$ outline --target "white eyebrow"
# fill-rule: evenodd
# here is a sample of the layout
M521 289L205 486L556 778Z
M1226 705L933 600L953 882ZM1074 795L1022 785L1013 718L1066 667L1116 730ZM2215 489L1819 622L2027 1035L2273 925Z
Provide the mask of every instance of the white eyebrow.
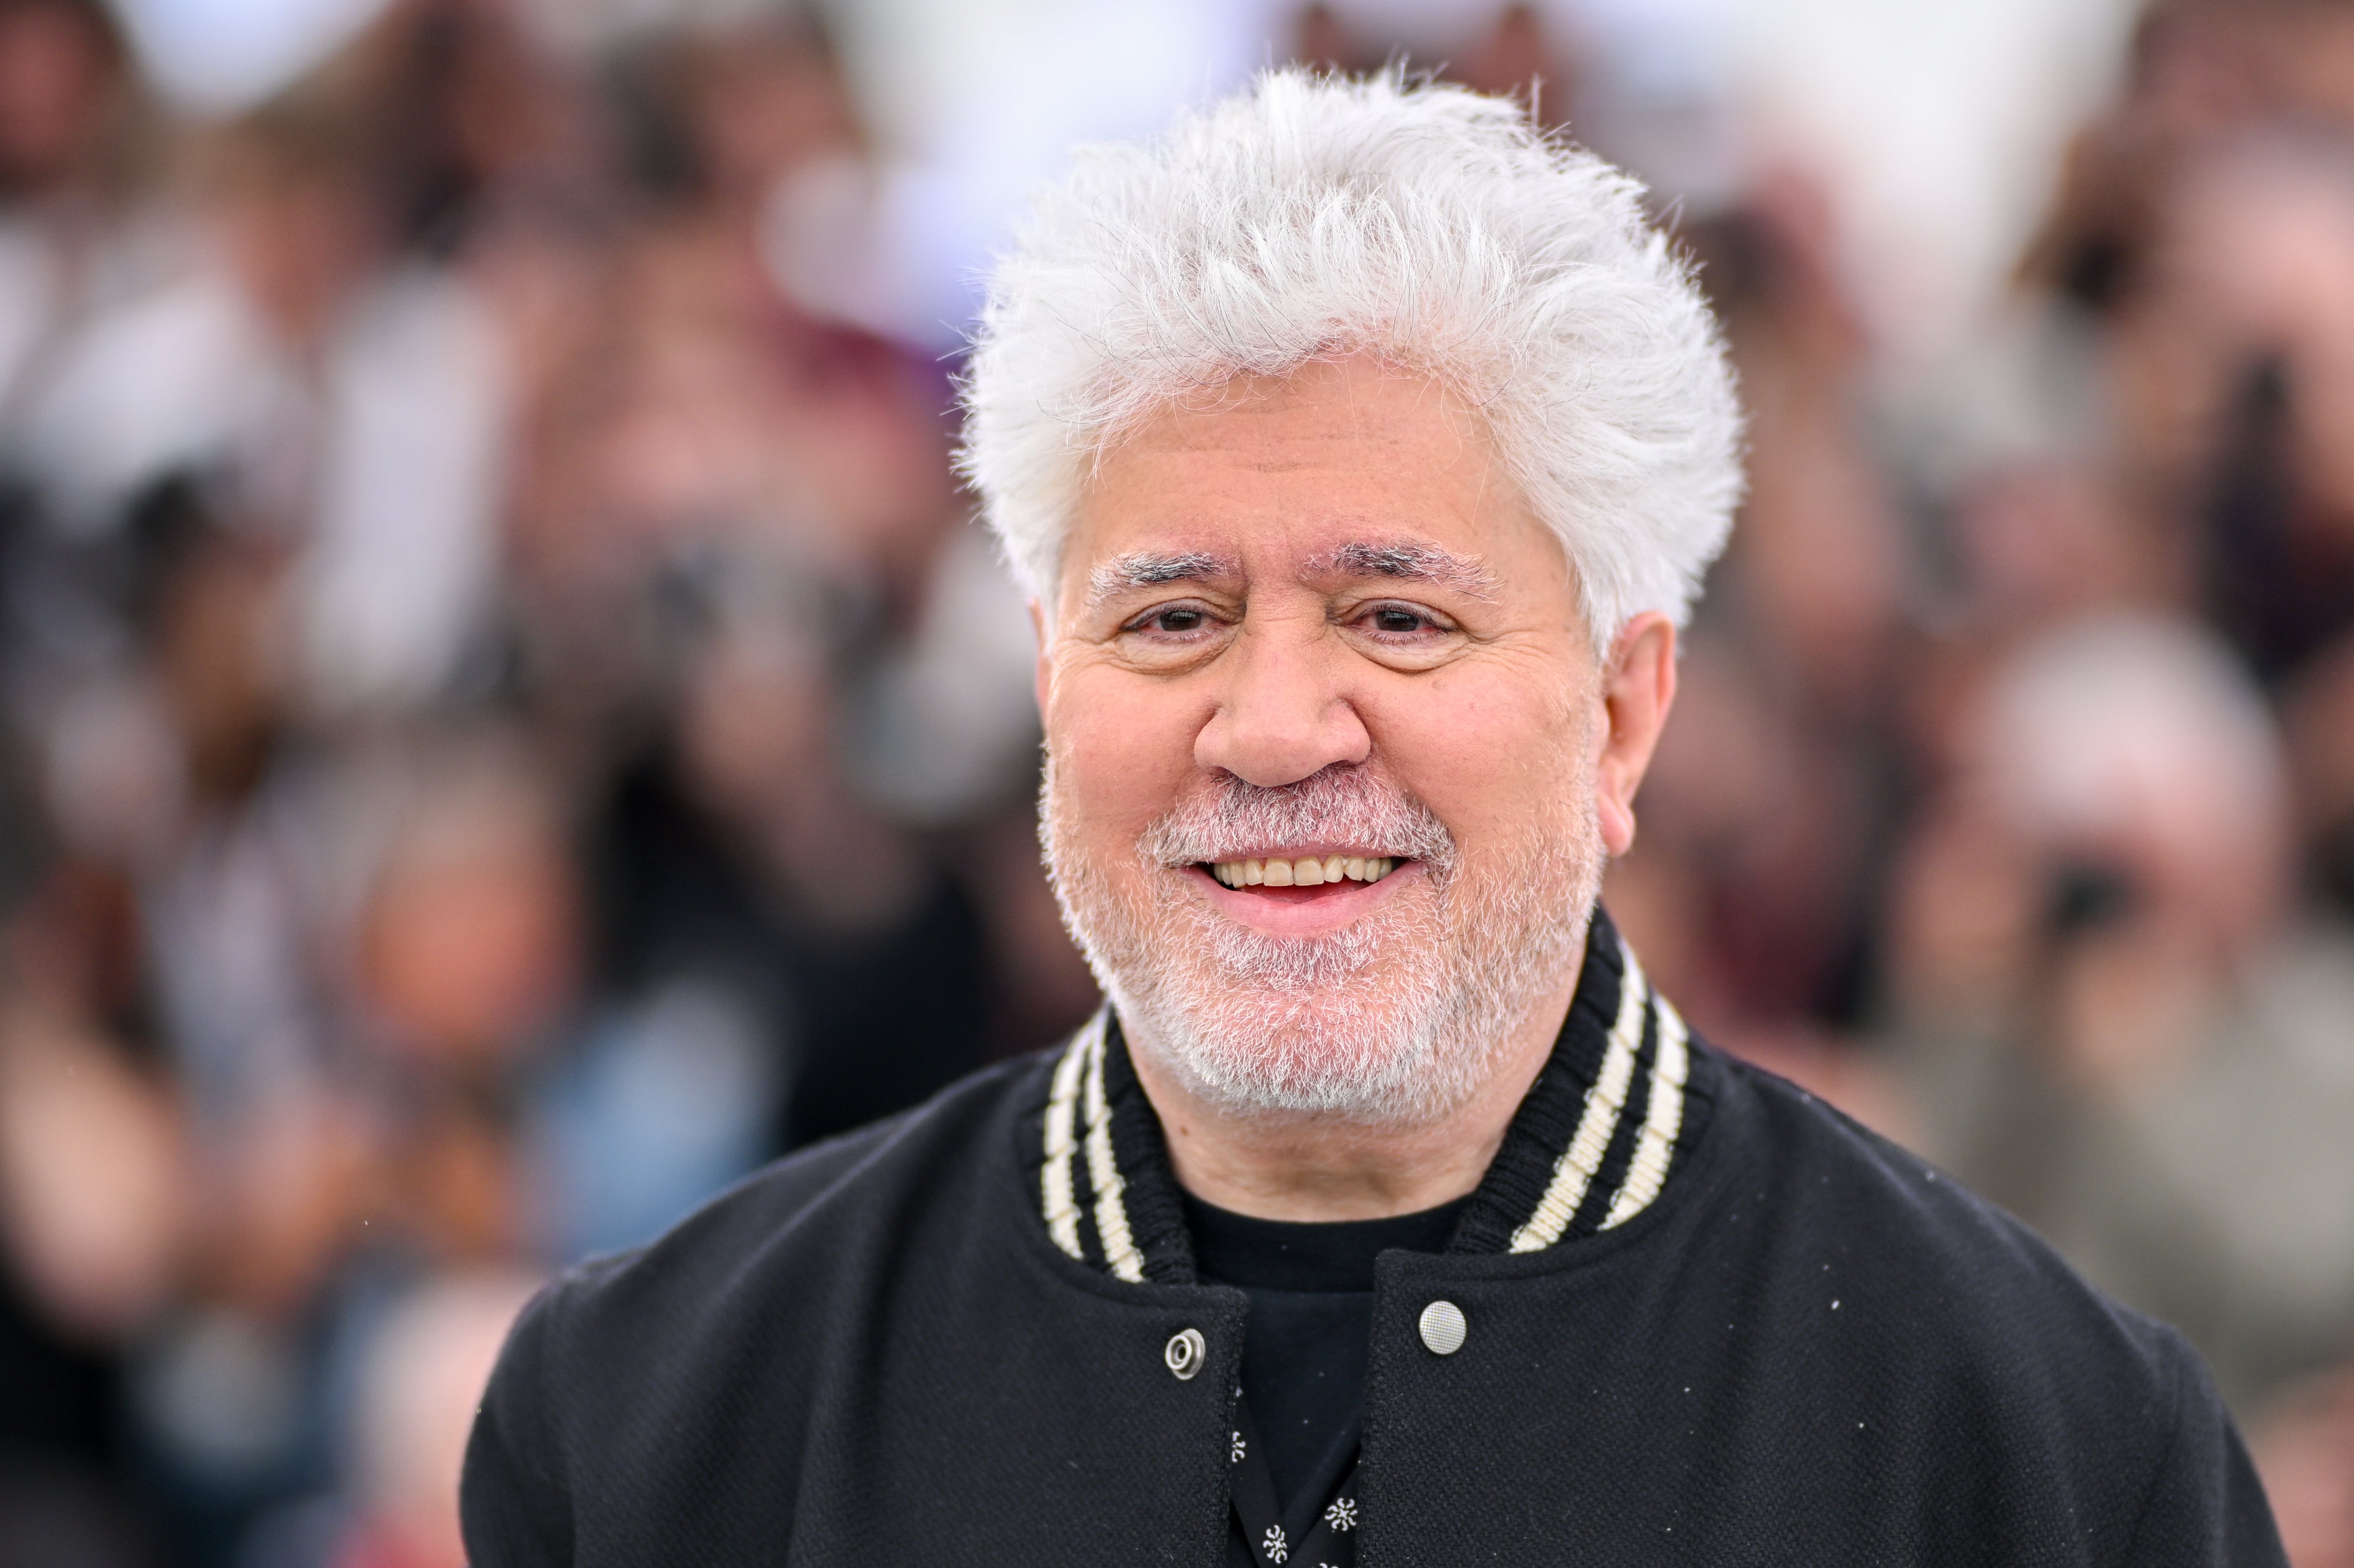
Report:
M1310 574L1384 577L1404 581L1434 583L1483 600L1493 600L1500 588L1496 576L1476 557L1462 556L1423 542L1403 541L1387 543L1351 542L1324 552L1307 564Z
M1136 588L1240 574L1239 563L1232 558L1204 552L1164 554L1140 552L1122 556L1097 566L1090 574L1087 605L1091 610L1114 598Z

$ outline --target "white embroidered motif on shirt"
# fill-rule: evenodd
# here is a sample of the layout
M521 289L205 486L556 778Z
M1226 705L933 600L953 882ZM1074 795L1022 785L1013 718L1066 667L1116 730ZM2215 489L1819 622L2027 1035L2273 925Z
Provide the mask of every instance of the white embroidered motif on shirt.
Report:
M1336 1498L1324 1512L1323 1519L1336 1532L1344 1532L1354 1527L1357 1521L1356 1509L1352 1499Z
M1246 1442L1238 1431L1234 1431L1231 1440L1230 1462L1240 1462L1246 1453Z
M1262 1551L1270 1562L1279 1564L1285 1561L1288 1553L1288 1542L1280 1526L1269 1526L1262 1544Z

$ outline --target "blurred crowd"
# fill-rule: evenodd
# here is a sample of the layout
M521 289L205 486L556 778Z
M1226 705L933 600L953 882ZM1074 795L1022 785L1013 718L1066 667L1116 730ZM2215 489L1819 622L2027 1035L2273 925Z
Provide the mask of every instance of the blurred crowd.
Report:
M453 1477L475 1396L507 1320L547 1269L647 1237L767 1158L909 1104L983 1061L1047 1044L1095 1002L1037 868L1029 624L949 472L953 365L843 307L877 274L872 140L817 13L755 5L563 51L516 0L396 0L357 41L258 108L199 120L159 101L101 0L0 0L0 1568L458 1568ZM2035 1224L2100 1283L2191 1335L2253 1436L2299 1568L2354 1563L2354 2L2153 0L2114 99L2077 138L2004 302L1929 399L1894 397L1843 260L1836 193L1816 170L1761 162L1704 201L1673 188L1675 130L1618 113L1578 42L1527 7L1466 5L1450 75L1533 98L1542 118L1650 173L1723 316L1753 412L1751 499L1690 639L1679 709L1606 897L1664 986L1703 1030L1946 1165ZM1344 69L1381 65L1393 45L1313 5L1292 26L1299 56Z

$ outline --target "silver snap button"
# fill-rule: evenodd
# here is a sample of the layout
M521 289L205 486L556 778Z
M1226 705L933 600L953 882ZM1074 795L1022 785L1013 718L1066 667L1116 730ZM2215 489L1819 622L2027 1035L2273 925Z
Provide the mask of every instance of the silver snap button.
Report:
M1203 1335L1196 1329L1187 1328L1172 1336L1164 1349L1164 1361L1170 1372L1181 1381L1190 1381L1199 1372L1206 1358L1206 1344Z
M1440 1356L1452 1355L1465 1343L1468 1330L1466 1318L1460 1308L1450 1301L1439 1300L1430 1303L1421 1313L1418 1325L1421 1339L1429 1351Z

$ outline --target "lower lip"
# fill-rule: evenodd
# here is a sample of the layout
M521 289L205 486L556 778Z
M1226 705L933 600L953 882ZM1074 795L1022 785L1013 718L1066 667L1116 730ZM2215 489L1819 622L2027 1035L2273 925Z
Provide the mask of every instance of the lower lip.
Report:
M1410 860L1374 883L1343 881L1309 887L1234 889L1226 887L1198 864L1185 867L1182 874L1194 881L1219 913L1269 935L1312 938L1332 932L1364 916L1411 881L1425 875L1424 863Z

